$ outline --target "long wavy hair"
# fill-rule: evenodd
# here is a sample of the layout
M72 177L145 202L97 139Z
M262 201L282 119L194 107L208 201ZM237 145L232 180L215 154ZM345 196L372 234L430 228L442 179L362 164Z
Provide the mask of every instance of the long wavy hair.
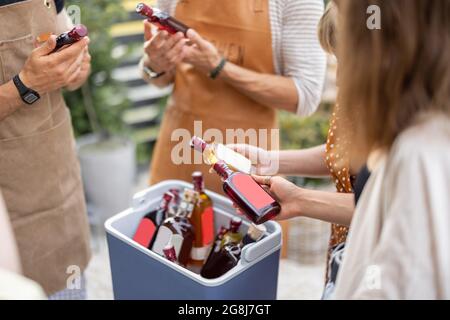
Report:
M450 116L450 0L335 0L339 10L338 37L339 74L341 115L343 120L352 122L352 132L344 132L352 147L351 157L358 166L364 163L371 152L377 149L389 150L398 135L412 124L417 115L426 112L439 112ZM381 29L370 30L367 26L368 15L367 10L370 5L378 5L381 15Z

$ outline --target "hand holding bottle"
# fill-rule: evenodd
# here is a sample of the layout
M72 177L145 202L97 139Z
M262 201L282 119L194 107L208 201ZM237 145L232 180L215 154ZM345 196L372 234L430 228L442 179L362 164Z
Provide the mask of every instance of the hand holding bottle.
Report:
M152 33L151 24L148 20L144 20L145 35L144 33L145 40L144 49L145 54L144 61L144 65L148 67L157 73L168 72L172 70L184 59L186 50L186 44L188 41L182 32L179 32L174 35L170 35L166 30L158 31L154 36Z
M252 164L251 173L259 175L277 175L279 168L279 151L268 151L258 147L246 144L231 144L226 146L227 147L249 159Z
M19 76L23 83L28 87L36 91L42 95L46 93L60 89L69 85L76 80L79 76L85 55L85 51L89 43L89 38L84 38L76 43L65 49L54 53L52 53L56 46L56 36L52 35L46 42L34 50L28 58Z
M301 211L301 205L299 200L302 198L302 193L304 190L296 186L296 185L281 177L275 176L276 177L264 176L253 176L254 180L261 185L266 187L266 189L278 202L281 206L281 213L273 220L286 220L295 217L299 216Z
M206 74L210 74L212 70L213 70L221 63L222 57L217 48L210 42L203 38L193 29L189 29L186 35L193 45L186 48L185 56L183 61L192 65L197 69L201 71Z

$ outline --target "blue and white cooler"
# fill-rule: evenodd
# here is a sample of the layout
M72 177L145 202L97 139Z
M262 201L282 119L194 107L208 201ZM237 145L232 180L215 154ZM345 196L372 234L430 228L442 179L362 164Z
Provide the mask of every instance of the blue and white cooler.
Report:
M259 242L244 247L240 261L237 266L219 278L210 280L171 262L133 241L132 237L142 217L151 210L157 207L163 194L171 188L193 188L190 184L175 180L170 180L158 184L134 196L132 208L120 213L106 221L105 225L107 236L114 294L115 299L161 300L274 300L277 296L278 273L281 244L281 228L278 223L272 221L265 223L268 235ZM214 204L215 222L216 231L220 226L227 226L235 211L230 200L218 194L211 192L207 192ZM240 232L246 232L250 222L244 221Z

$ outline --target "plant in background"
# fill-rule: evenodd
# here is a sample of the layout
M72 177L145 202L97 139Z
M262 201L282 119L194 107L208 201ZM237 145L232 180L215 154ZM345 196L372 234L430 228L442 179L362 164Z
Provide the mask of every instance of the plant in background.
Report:
M90 46L90 53L92 57L92 72L86 84L79 90L72 92L65 92L65 99L71 110L75 135L78 136L94 132L104 137L114 134L122 134L126 129L122 120L122 114L130 105L126 95L126 88L111 77L113 69L117 67L121 61L112 55L115 43L109 32L112 25L122 19L127 17L127 12L123 9L121 0L91 0L87 1L75 0L67 0L66 6L75 5L80 8L81 22L89 28Z
M327 104L322 104L314 114L305 118L301 118L293 114L286 112L279 112L279 122L281 134L281 150L292 149L302 149L317 146L325 143L328 133L330 113L331 105ZM328 180L320 179L307 179L295 177L291 177L290 180L298 185L306 185L310 184L315 185L321 184Z

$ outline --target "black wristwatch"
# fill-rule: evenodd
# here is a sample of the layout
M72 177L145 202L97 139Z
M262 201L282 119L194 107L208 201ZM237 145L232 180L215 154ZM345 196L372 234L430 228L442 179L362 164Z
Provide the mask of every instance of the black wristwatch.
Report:
M33 104L40 99L40 95L35 91L27 87L21 80L18 74L13 79L13 81L22 99L26 104L31 105Z

